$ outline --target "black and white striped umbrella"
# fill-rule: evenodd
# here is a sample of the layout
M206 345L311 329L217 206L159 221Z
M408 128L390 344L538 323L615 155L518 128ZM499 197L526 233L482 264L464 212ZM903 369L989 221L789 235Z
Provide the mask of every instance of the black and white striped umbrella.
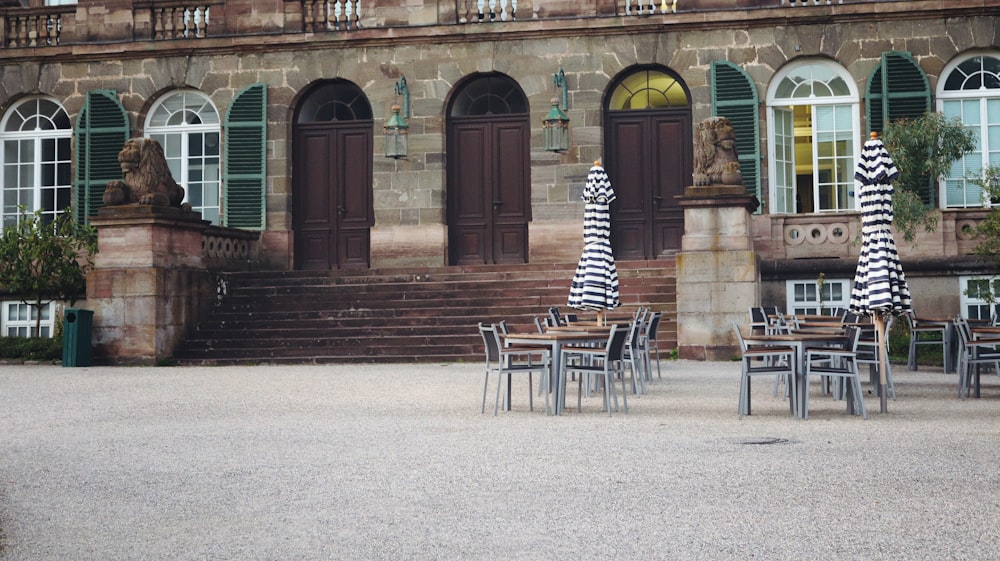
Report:
M567 304L572 308L602 312L620 306L618 275L610 242L611 219L610 214L610 203L615 200L615 194L605 169L595 162L594 166L590 169L582 197L586 203L584 217L584 249L573 279Z
M860 202L862 226L861 236L862 244L851 292L849 307L853 313L872 315L876 328L880 365L880 392L882 412L886 412L886 348L885 317L890 314L902 314L911 310L911 297L892 234L891 225L893 218L893 190L892 181L898 177L899 171L882 142L873 132L872 138L865 143L855 172L856 188Z

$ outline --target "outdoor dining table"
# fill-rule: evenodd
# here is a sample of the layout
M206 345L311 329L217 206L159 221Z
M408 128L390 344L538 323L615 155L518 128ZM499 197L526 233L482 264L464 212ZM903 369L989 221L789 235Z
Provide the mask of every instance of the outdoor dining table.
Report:
M549 380L548 386L550 390L555 387L555 405L553 409L556 415L561 414L563 406L564 397L558 383L558 379L561 368L561 350L565 345L570 344L602 343L608 341L608 332L589 333L552 331L553 327L544 333L509 333L501 336L505 345L548 345L551 353Z
M752 334L744 338L746 345L770 345L791 346L795 352L795 362L793 366L794 380L789 389L790 398L789 403L791 414L798 418L804 418L805 412L805 394L808 390L808 381L805 375L805 350L811 347L834 346L843 344L846 340L845 334L841 333L792 332L792 333L767 334L759 335Z

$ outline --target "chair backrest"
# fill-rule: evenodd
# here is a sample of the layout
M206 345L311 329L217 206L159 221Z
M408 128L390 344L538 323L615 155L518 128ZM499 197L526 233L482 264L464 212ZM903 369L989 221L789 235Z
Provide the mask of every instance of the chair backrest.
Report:
M618 327L620 326L613 325L609 334L608 343L606 347L606 359L610 362L623 360L626 341L629 334L629 330Z
M549 316L552 320L553 326L557 326L564 325L564 322L559 311L557 307L554 306L549 308Z
M642 333L643 324L643 320L638 313L637 315L633 320L629 327L627 337L627 345L630 347L638 347L640 337Z
M849 326L845 328L846 343L844 349L857 354L858 344L862 330L856 326Z
M645 333L647 341L655 341L657 336L658 327L662 316L662 312L653 312L650 316L648 321L646 324L646 329Z
M536 326L537 331L540 333L544 333L545 331L545 326L543 320L539 317L535 317L534 322Z
M740 328L737 322L733 321L732 326L737 338L740 348L742 354L746 351L747 347L745 342Z
M959 334L961 343L964 348L972 339L971 332L967 319L963 317L957 317L954 321L958 334Z
M749 310L750 320L751 324L756 325L763 326L767 325L767 315L765 312L763 307L750 307Z
M478 325L480 333L483 339L485 348L486 358L488 362L498 361L500 355L499 342L499 338L495 327L491 325L487 326L480 322Z
M500 322L493 325L498 334L506 335L508 332L508 328L505 320L501 320Z

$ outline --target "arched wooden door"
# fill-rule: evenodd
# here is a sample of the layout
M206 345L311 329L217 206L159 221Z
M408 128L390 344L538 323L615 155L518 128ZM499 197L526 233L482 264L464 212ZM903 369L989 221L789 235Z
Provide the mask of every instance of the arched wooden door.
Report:
M294 260L296 269L323 270L338 268L364 268L370 266L370 229L374 222L372 195L373 125L371 108L360 88L346 81L333 81L318 86L303 100L296 114L293 144L294 164L293 200Z
M449 104L447 134L447 208L449 265L509 263L526 263L528 254L528 223L531 217L530 184L530 125L527 99L516 83L509 77L499 74L476 76L461 86Z
M649 259L679 250L683 233L683 211L677 203L676 196L681 195L692 180L692 117L688 93L679 78L663 69L653 67L628 70L611 85L605 106L605 165L618 199L612 206L612 243L615 256L618 260Z

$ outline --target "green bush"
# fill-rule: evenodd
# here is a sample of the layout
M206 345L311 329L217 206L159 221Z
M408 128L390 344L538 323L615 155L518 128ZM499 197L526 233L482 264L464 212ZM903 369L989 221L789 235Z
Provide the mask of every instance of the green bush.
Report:
M60 360L62 356L62 337L49 338L43 337L0 337L0 359L39 360Z

